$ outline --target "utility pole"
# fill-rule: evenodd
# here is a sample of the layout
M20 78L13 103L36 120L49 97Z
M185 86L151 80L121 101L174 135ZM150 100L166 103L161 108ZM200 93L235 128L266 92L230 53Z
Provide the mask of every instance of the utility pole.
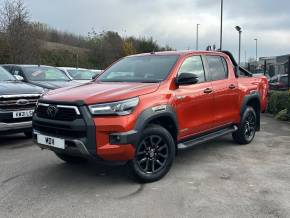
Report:
M221 13L220 28L220 50L222 50L223 42L223 0L221 0Z
M238 64L240 67L241 53L241 36L242 30L240 26L236 26L235 28L239 33L239 51L238 60Z
M258 61L258 39L257 38L253 39L256 41L256 61Z
M197 24L196 31L196 50L199 50L199 28L200 24Z
M258 39L256 38L254 39L256 43L256 70L255 70L257 73L258 63Z
M245 49L245 65L246 67L247 59L247 51Z

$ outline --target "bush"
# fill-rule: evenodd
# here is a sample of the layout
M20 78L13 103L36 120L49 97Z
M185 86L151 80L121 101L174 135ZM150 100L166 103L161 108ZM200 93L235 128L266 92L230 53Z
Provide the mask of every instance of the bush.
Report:
M274 117L277 119L284 121L290 121L290 117L287 111L287 109L285 109L281 111Z
M288 99L288 104L287 109L288 117L290 117L290 92L289 90Z
M285 91L274 91L270 93L270 97L269 98L267 111L275 115L279 113L279 112L283 110L288 109L288 113L289 115L290 107L290 93Z

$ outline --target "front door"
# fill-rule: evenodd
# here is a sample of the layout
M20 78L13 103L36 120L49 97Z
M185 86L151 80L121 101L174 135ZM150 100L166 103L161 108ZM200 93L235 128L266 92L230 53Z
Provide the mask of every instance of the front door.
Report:
M185 138L205 131L211 128L214 117L213 114L213 96L211 82L206 80L204 68L201 56L192 56L186 58L182 64L179 70L178 74L183 73L192 73L198 76L199 80L197 84L189 85L180 85L175 92L176 104L176 108L177 116L179 124L179 139Z

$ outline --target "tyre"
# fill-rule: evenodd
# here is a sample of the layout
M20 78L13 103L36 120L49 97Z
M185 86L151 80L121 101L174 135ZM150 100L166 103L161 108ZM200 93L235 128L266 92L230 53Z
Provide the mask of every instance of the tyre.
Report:
M153 182L158 180L165 176L171 167L175 157L175 144L172 135L164 128L158 125L151 125L142 132L139 142L136 146L135 158L130 162L132 171L134 175L139 181L144 182Z
M73 164L84 163L88 162L88 159L80 157L74 156L72 156L65 154L55 152L56 156L62 160L68 163Z
M257 116L255 110L251 107L247 107L244 111L241 118L241 121L238 127L238 130L232 134L234 141L238 143L243 145L245 144L249 144L254 138L256 132L257 122Z
M30 138L32 138L32 131L28 131L24 132L25 137Z

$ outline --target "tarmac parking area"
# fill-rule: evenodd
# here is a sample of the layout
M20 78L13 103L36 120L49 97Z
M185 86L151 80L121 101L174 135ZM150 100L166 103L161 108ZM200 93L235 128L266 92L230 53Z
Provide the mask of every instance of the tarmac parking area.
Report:
M43 151L33 144L30 139L26 139L20 134L0 137L0 217L114 217L290 217L290 123L276 121L270 115L262 115L261 130L250 145L244 146L235 145L229 136L198 146L190 150L179 153L172 168L166 177L157 182L149 184L139 184L135 182L126 166L120 166L114 167L98 165L93 163L78 165L69 165L60 160L50 151Z

